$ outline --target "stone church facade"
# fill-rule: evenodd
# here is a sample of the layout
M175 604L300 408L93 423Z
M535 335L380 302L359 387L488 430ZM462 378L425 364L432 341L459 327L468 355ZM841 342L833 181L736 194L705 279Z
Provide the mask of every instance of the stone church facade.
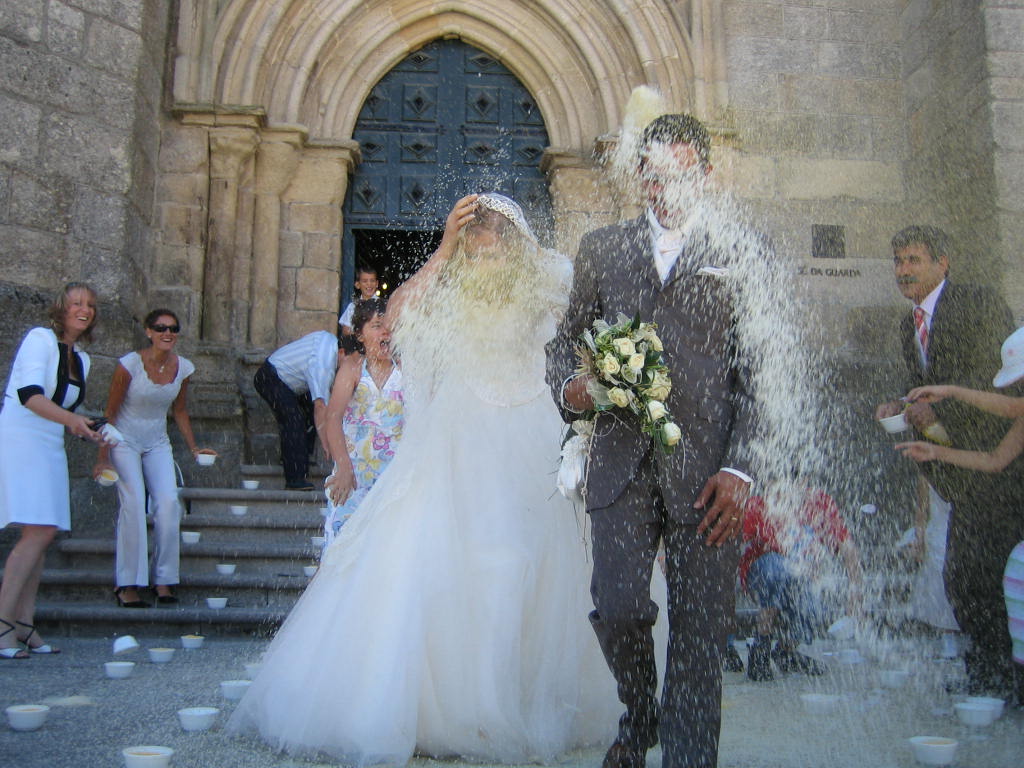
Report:
M716 174L775 241L839 367L860 374L858 392L884 390L884 377L865 373L894 359L893 327L904 306L892 283L888 238L907 223L932 223L948 229L962 246L956 276L998 285L1019 318L1024 311L1024 3L1010 0L590 0L444 0L5 0L0 11L0 290L9 332L0 344L5 371L23 330L41 321L43 303L68 279L88 279L100 289L104 321L89 404L100 408L115 359L139 342L136 320L151 306L179 309L186 328L182 349L198 363L192 411L235 461L259 461L272 451L272 424L251 394L251 372L270 349L314 329L333 329L355 262L346 238L345 205L367 149L356 139L358 118L377 86L399 63L436 41L459 40L511 71L540 113L548 142L536 161L547 187L556 244L570 254L583 230L622 217L625 206L606 181L600 157L615 138L630 91L643 83L658 88L674 108L695 113L713 129ZM238 424L246 424L244 445L237 440Z

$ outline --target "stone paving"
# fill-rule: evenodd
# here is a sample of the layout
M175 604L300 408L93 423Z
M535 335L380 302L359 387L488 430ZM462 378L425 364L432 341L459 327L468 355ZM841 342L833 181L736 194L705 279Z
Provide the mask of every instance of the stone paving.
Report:
M102 663L113 659L110 638L53 638L65 651L59 656L0 662L0 705L47 702L53 707L46 725L36 732L15 732L0 724L0 765L24 768L119 768L122 747L143 744L167 745L175 749L174 768L254 768L322 765L276 754L258 742L226 735L222 729L233 704L220 696L219 681L245 677L244 663L258 660L267 640L211 637L199 651L182 651L178 637L139 637L144 649L118 657L138 663L131 677L121 680L106 679ZM942 692L942 681L955 676L956 662L918 661L913 679L900 691L877 688L877 664L832 668L820 679L793 676L768 683L752 683L741 673L726 673L720 768L779 768L797 766L812 768L909 768L915 764L905 738L915 735L947 735L961 741L955 764L958 768L1012 768L1024 764L1024 711L1011 709L976 741L951 713L952 696ZM175 713L182 706L215 705L222 709L211 731L189 734L180 729ZM837 692L844 697L838 710L828 715L806 715L798 695L808 691ZM567 755L560 765L598 768L604 750L599 746ZM145 647L177 647L172 662L162 665L149 662ZM660 764L660 754L655 749L648 755L651 768ZM430 768L436 761L416 759L413 768Z

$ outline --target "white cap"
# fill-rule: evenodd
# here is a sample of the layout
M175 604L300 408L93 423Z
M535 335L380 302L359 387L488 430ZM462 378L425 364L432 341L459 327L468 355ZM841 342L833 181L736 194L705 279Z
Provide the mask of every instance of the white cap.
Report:
M1001 351L1003 367L996 375L993 380L993 386L998 387L1005 387L1024 377L1024 327L1018 329L1007 338L1002 345Z

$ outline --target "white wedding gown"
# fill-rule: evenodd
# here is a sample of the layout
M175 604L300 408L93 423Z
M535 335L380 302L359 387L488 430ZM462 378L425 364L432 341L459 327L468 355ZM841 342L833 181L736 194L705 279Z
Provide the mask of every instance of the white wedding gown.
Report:
M550 263L552 282L529 300L500 304L462 300L437 302L407 334L397 336L406 387L406 429L393 461L325 553L319 571L266 652L263 667L230 720L232 731L257 731L271 746L294 754L329 755L350 764L405 764L414 753L508 763L547 762L575 747L612 741L622 707L588 621L590 568L580 514L554 490L562 424L544 382L544 342L553 331L551 312L563 292L569 267L564 261Z

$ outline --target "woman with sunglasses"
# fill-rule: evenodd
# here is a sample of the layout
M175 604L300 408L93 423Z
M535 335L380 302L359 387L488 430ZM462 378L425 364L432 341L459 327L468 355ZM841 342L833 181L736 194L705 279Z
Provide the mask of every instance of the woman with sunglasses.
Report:
M171 588L179 583L179 527L182 511L178 493L173 455L167 432L167 410L171 408L176 424L193 456L214 451L196 447L186 403L189 378L196 368L192 363L174 352L181 331L178 317L168 309L154 309L144 320L145 333L150 342L149 347L127 354L120 359L112 379L105 416L124 436L124 441L112 449L101 448L93 476L113 467L119 476L117 484L120 505L116 529L115 598L122 607L136 608L149 607L139 594L139 589L150 584L150 569L147 554L146 499L148 491L154 538L152 576L158 604L178 603Z

